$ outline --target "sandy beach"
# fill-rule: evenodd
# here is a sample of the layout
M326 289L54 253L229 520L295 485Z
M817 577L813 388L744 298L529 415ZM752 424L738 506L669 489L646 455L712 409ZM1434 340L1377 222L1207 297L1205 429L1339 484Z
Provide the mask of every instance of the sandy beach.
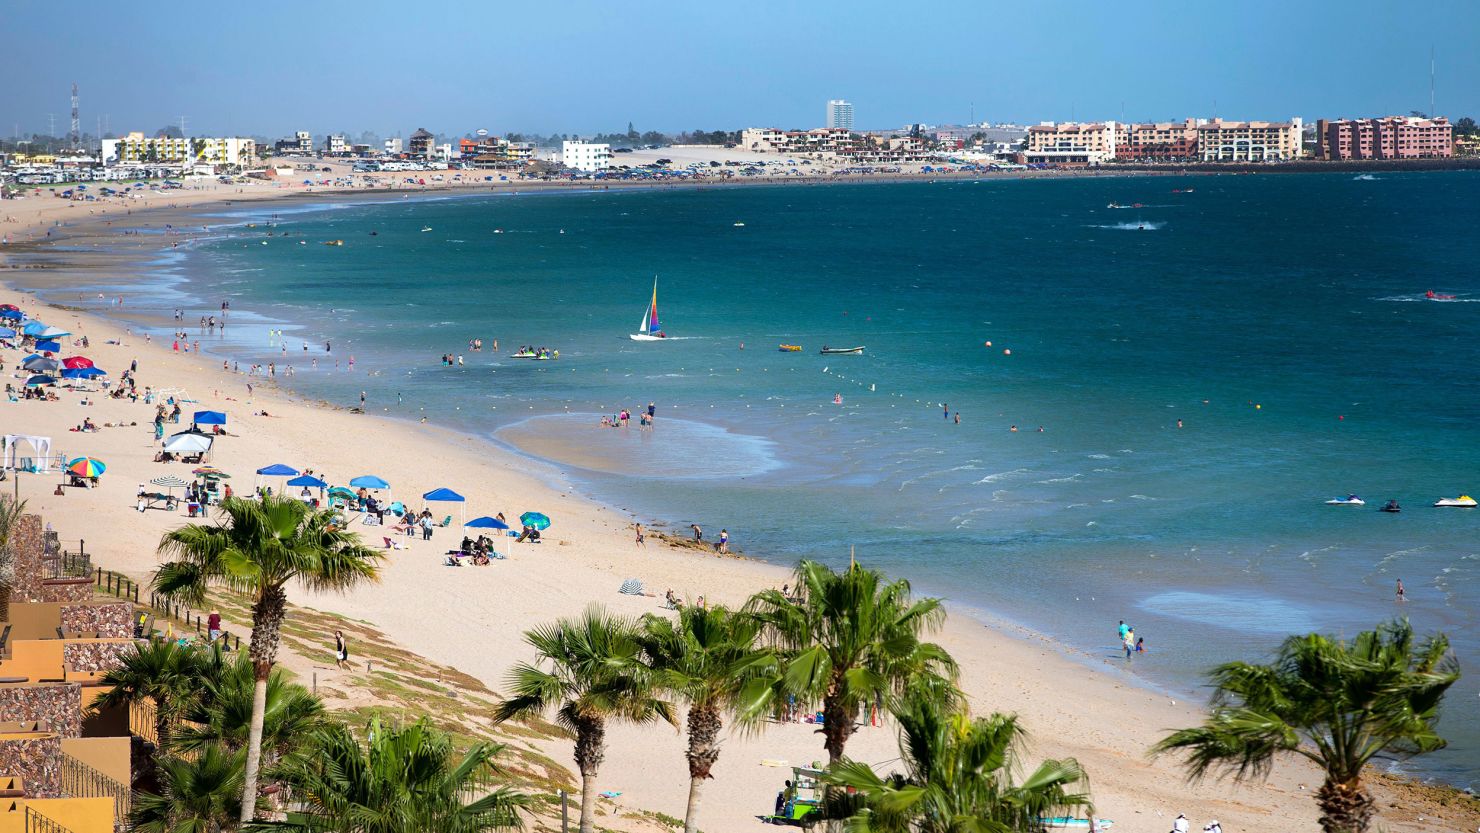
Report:
M639 549L623 510L594 503L575 492L563 470L522 458L478 437L376 415L375 401L362 414L306 400L263 379L223 371L219 356L173 353L167 340L147 342L124 322L42 304L22 289L81 279L71 269L129 271L120 248L148 252L173 243L167 236L123 237L105 224L138 223L140 211L163 217L229 201L303 198L302 186L216 186L152 194L128 202L85 204L50 198L0 202L3 230L13 244L88 235L114 243L93 252L58 252L63 267L6 270L0 299L92 343L85 353L114 377L137 361L139 386L184 391L185 411L224 410L230 436L219 439L208 462L228 472L240 493L251 489L256 469L276 462L310 470L334 484L371 473L390 481L392 497L420 510L422 492L449 486L467 497L467 516L542 510L554 521L541 545L500 543L508 558L486 567L444 568L440 555L460 538L456 507L432 505L437 517L452 513L455 524L427 541L398 536L402 548L388 551L380 584L343 597L291 593L293 602L371 623L412 651L465 672L498 689L512 663L529 657L520 639L524 629L597 603L630 616L656 611L666 588L686 598L739 606L757 588L786 583L790 565L702 554L652 541ZM1144 687L1114 662L1070 652L1041 636L954 611L938 639L962 664L961 685L976 712L1016 712L1031 734L1030 759L1073 756L1088 769L1099 816L1115 820L1117 831L1164 833L1178 813L1186 813L1196 830L1216 818L1227 831L1318 830L1314 791L1322 779L1312 767L1283 761L1265 785L1187 784L1175 759L1149 760L1145 750L1169 730L1199 722L1203 704L1174 700ZM157 561L154 546L163 532L188 521L181 512L135 509L136 488L166 473L188 478L191 465L153 462L152 405L62 390L59 402L0 402L0 422L8 433L49 435L55 452L100 458L109 466L97 489L56 489L59 476L20 475L19 494L69 542L84 538L96 564L145 580ZM825 757L820 740L806 724L780 724L757 734L729 734L706 797L704 828L712 833L754 830L789 770L762 762L801 764ZM688 786L681 735L669 727L620 727L611 732L600 787L621 793L618 804L681 816ZM1475 822L1385 781L1378 781L1379 823L1394 831L1475 828ZM898 755L892 726L862 729L849 746L850 755L887 769ZM657 597L621 595L618 586L636 577ZM5 266L40 265L32 254L0 251ZM20 384L13 370L23 353L5 351L6 382ZM381 528L357 527L367 543L382 544ZM568 763L569 744L551 744L548 754ZM96 432L70 432L86 417L102 428ZM333 643L325 634L324 665ZM120 314L131 315L126 296Z

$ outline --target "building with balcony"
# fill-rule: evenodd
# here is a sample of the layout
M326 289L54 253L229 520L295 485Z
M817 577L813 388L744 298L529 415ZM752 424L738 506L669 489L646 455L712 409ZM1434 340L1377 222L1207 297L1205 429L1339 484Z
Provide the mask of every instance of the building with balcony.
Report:
M1372 159L1376 160L1449 158L1454 155L1453 129L1446 117L1428 118L1392 116L1383 118L1348 120L1318 120L1316 127L1316 154L1319 159L1339 161Z
M825 122L825 127L829 129L842 129L851 131L854 126L854 109L851 102L844 100L829 100L826 107Z
M399 137L386 138L383 142L383 151L386 155L395 156L399 156L404 152L402 139Z
M434 154L435 136L423 128L418 128L410 137L408 145L408 151L411 156L422 158L431 158Z
M825 154L846 155L861 148L863 139L845 128L825 128L807 131L784 131L774 128L749 128L742 131L740 148L756 152L783 154Z
M1197 155L1202 161L1225 162L1260 162L1293 160L1301 157L1303 124L1301 119L1295 118L1287 122L1247 121L1226 121L1216 118L1197 125Z
M1115 158L1120 161L1189 161L1197 158L1198 121L1193 118L1178 122L1167 122L1128 124L1121 125L1115 149Z
M297 152L304 155L313 155L313 145L312 136L309 131L296 131L294 139L296 144Z
M563 141L561 152L561 161L568 168L587 172L603 170L610 167L612 158L610 145L575 141Z
M1118 135L1118 125L1112 121L1092 123L1042 123L1028 128L1027 145L1024 156L1028 164L1042 164L1058 166L1079 167L1098 165L1115 158Z
M345 135L331 134L326 137L324 149L326 155L335 156L342 156L350 153L350 147Z
M141 132L130 132L120 139L102 139L102 159L104 164L113 165L146 164L152 163L167 164L184 164L192 159L192 147L189 139L164 136L147 137Z
M249 138L234 137L222 138L196 138L191 140L192 161L196 163L244 167L254 164L257 150L255 141Z

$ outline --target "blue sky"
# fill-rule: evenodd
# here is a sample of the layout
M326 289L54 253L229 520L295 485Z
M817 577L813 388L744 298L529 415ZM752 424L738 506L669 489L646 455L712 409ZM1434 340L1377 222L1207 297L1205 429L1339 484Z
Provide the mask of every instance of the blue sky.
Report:
M1429 47L1438 55L1437 111L1454 117L1480 114L1480 2L1465 0L1266 2L983 2L871 0L801 2L618 0L383 2L379 0L251 0L239 3L4 0L0 5L0 133L44 131L53 112L59 133L66 132L69 85L80 84L83 129L94 132L103 113L112 131L154 130L185 115L192 135L242 133L278 136L299 129L407 135L420 125L441 133L528 131L586 133L627 127L664 130L820 126L828 97L854 101L858 128L892 128L911 122L960 123L974 113L979 120L1157 119L1217 115L1227 118L1339 117L1427 110Z

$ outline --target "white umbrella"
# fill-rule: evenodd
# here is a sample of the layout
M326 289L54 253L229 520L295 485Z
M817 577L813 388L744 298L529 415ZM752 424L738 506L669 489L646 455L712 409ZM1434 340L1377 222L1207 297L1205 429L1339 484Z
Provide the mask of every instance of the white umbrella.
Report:
M168 437L163 444L163 449L172 453L189 454L202 454L208 452L212 446L213 440L209 435L193 432L181 432Z

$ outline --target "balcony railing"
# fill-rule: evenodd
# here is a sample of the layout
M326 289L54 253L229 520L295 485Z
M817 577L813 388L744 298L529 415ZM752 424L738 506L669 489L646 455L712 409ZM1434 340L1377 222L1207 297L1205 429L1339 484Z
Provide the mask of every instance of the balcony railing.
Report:
M86 798L103 797L113 799L115 827L122 825L127 819L130 809L131 790L129 786L105 774L70 754L63 753L61 765L61 792L69 797Z

